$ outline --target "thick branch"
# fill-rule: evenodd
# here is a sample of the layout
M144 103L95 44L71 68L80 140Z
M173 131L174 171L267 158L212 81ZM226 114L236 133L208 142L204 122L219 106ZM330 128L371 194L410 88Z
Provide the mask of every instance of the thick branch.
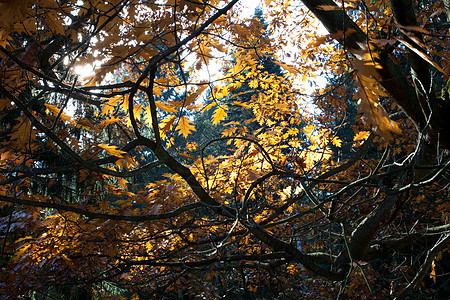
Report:
M379 258L385 257L395 252L401 252L410 251L416 247L429 247L437 242L443 233L447 233L450 232L450 223L445 225L429 228L412 233L399 236L387 237L379 241L373 242L365 254L363 260L366 261L370 261Z
M136 216L130 215L117 215L113 214L97 213L93 212L83 209L72 206L55 203L27 200L18 198L14 198L0 195L0 201L25 205L35 207L46 208L50 208L57 209L63 211L73 212L87 217L93 219L116 220L134 222L140 222L145 221L167 219L176 216L182 213L193 209L202 206L201 202L196 202L182 206L170 212L152 215L140 215Z
M434 91L427 91L430 103L424 104L420 102L415 90L406 77L401 71L402 68L395 63L389 56L385 55L380 58L379 62L382 67L378 72L381 77L381 85L386 89L396 102L405 112L414 123L418 131L422 131L427 124L427 119L430 115L429 113L425 116L419 108L424 105L430 106L433 112L430 124L431 124L430 140L435 146L438 142L442 148L450 148L450 134L447 129L450 125L447 117L450 113L450 104L438 99L434 100L434 96L430 96ZM341 31L346 33L337 39L350 53L354 54L361 49L360 45L364 45L368 43L369 39L351 18L347 16L343 10L328 10L320 9L320 5L331 6L338 6L331 0L301 0L315 15L324 25L330 33L337 33ZM430 90L429 80L428 65L422 70L420 66L425 63L419 56L418 60L411 61L417 68L417 72L422 79L424 89ZM398 18L403 22L413 22L410 11L408 14L408 7L401 6L403 4L407 5L408 0L402 0L393 8L406 14Z

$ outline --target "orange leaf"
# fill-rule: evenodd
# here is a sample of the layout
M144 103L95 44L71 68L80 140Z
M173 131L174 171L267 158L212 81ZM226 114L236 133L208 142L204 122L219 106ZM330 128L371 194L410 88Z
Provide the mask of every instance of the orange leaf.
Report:
M341 8L341 7L334 5L319 5L318 7L317 5L317 9L328 11L335 10L340 10Z
M164 103L159 101L158 101L155 102L156 106L157 107L164 111L171 113L173 113L177 112L177 108L169 104Z
M431 268L430 278L434 281L435 284L436 282L436 278L435 261L433 260Z
M125 151L120 151L122 150L117 149L117 146L113 146L104 144L98 144L98 148L99 147L103 149L110 155L115 156L121 158L123 158L126 153Z
M359 133L354 136L353 141L356 141L365 139L369 136L370 132L368 131L360 131Z
M181 117L179 122L176 128L177 131L178 129L180 136L181 134L185 137L186 137L193 131L195 131L195 126L189 123L193 123L186 117Z
M213 114L212 119L212 121L213 125L217 125L218 123L226 118L227 114L226 109L227 111L227 108L223 106L218 106L220 107L217 107Z
M49 111L51 111L56 117L60 112L61 110L55 105L53 105L45 103L44 105L46 106ZM60 119L65 122L66 121L70 122L72 121L70 116L66 115L63 111L60 115Z

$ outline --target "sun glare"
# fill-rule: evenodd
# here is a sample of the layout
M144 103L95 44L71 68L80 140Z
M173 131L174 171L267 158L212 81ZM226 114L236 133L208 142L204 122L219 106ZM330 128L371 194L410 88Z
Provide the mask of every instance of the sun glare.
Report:
M95 69L93 65L91 64L83 64L85 65L80 65L74 66L74 73L80 77L80 79L86 79L86 78L94 75L95 73Z

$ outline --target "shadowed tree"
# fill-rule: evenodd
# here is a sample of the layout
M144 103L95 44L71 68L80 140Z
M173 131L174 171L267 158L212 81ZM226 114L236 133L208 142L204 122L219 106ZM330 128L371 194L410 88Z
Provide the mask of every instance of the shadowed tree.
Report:
M9 0L0 2L0 264L0 298L13 299L22 297L82 299L108 297L143 298L356 298L424 296L445 297L447 289L449 230L448 217L450 146L448 84L449 1L294 1L264 1L265 23L262 18L244 17L245 8L238 1L138 0L91 1ZM213 151L203 153L195 142L222 140ZM317 76L331 78L325 87L313 86ZM318 25L323 24L330 34L319 35ZM191 116L201 114L196 123Z

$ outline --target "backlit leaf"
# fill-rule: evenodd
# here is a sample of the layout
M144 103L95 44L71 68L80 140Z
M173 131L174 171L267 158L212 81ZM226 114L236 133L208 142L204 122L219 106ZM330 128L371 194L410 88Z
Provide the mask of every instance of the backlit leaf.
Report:
M187 137L192 131L195 131L195 127L196 126L192 125L192 121L191 121L186 117L181 117L176 128L177 131L179 131L179 134L185 136L183 137Z
M117 146L104 144L98 144L97 146L101 148L106 151L109 155L115 156L121 158L123 158L126 153L127 152L118 149Z
M212 124L215 125L216 125L225 119L227 115L227 108L224 106L218 106L215 110L212 116Z

